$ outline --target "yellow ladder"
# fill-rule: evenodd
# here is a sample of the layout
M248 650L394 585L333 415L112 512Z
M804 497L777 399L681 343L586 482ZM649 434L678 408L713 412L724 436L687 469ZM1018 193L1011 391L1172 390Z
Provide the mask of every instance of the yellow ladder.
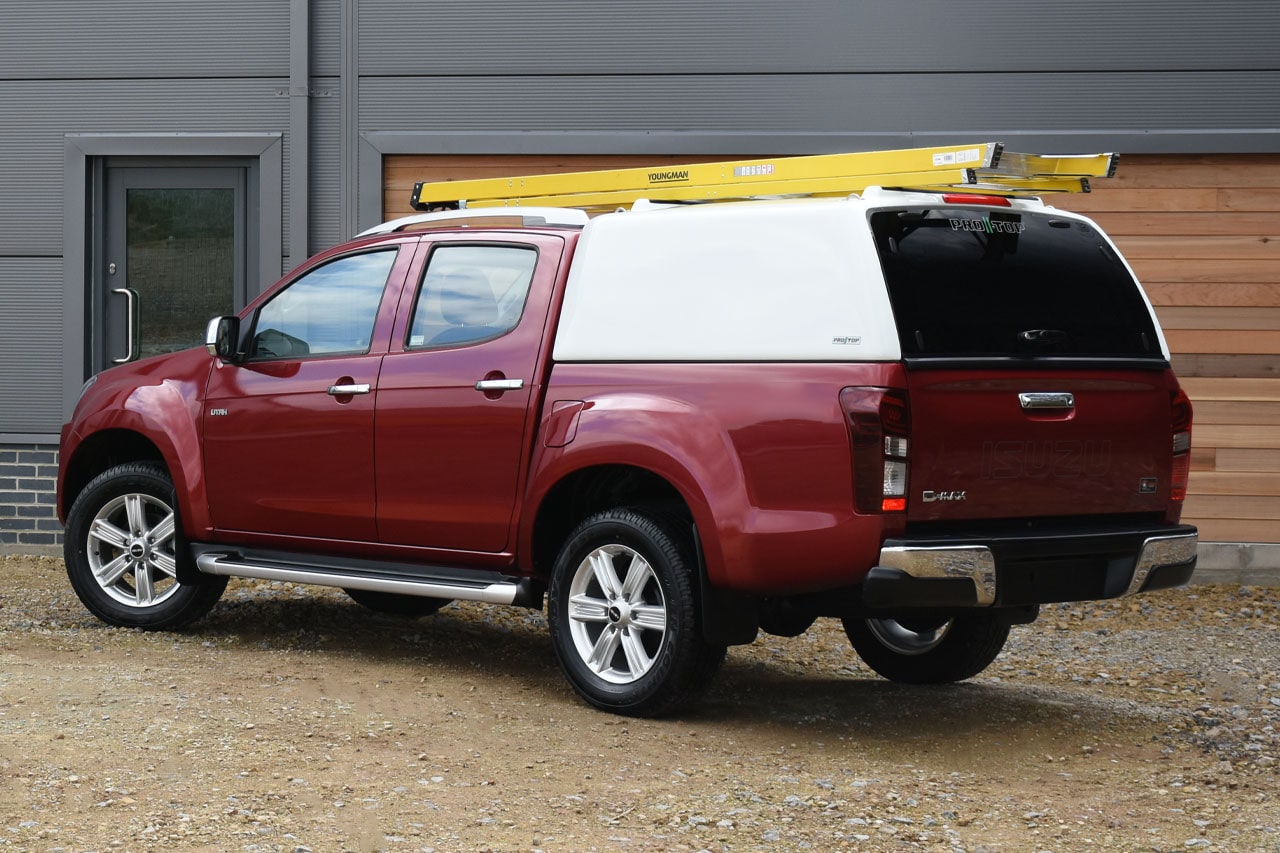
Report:
M628 206L640 199L677 202L716 201L785 196L845 196L873 186L932 191L962 191L1004 195L1022 195L1061 192L1090 192L1089 178L1114 176L1118 154L1053 156L1006 152L1000 142L966 145L747 160L500 178L416 183L412 198L413 209L426 211L466 207L575 207L587 209L611 209Z

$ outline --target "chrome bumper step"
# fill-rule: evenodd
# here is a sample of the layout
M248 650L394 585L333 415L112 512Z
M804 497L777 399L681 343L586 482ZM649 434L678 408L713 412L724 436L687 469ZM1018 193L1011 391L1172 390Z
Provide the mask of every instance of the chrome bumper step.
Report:
M881 607L1029 605L1068 601L1099 600L1131 596L1148 589L1159 589L1189 581L1197 557L1198 535L1194 527L1185 525L1101 531L1054 532L973 538L886 540L877 566L870 571L863 585L863 601Z

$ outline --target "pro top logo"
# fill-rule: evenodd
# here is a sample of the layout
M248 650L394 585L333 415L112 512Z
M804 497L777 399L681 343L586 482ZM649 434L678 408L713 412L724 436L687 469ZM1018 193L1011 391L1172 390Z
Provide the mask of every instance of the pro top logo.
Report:
M1021 221L993 220L987 216L980 219L949 218L952 231L978 232L990 234L1022 234L1025 230L1025 226Z

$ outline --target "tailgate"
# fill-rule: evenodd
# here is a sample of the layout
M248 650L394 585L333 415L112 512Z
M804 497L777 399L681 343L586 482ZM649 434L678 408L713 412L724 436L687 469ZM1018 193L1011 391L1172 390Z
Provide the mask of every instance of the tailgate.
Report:
M1164 371L1038 370L990 371L922 370L908 371L912 442L908 510L910 521L1063 516L1126 513L1163 513L1170 499L1173 376Z
M1114 246L1090 220L1033 203L995 199L989 204L950 207L928 202L873 211L870 218L906 365L911 427L907 512L909 521L1053 517L1138 513L1164 514L1171 500L1175 379L1169 369L1168 353L1147 300Z

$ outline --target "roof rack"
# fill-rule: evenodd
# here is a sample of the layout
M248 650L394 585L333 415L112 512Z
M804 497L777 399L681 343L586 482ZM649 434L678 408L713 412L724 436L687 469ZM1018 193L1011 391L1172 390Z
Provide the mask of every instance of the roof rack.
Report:
M523 207L517 212L496 211L491 208L446 210L410 215L383 223L359 233L356 237L365 237L393 233L418 227L429 227L436 223L443 225L455 224L460 220L477 220L471 224L508 224L509 220L518 219L523 227L563 226L572 227L583 227L590 219L583 210L560 207Z
M601 210L628 206L641 199L676 202L708 202L768 197L845 196L873 187L1012 195L1090 191L1089 178L1114 176L1118 154L1044 155L1005 152L1002 142L966 145L747 160L500 178L416 183L411 202L415 210L464 209L531 206Z

